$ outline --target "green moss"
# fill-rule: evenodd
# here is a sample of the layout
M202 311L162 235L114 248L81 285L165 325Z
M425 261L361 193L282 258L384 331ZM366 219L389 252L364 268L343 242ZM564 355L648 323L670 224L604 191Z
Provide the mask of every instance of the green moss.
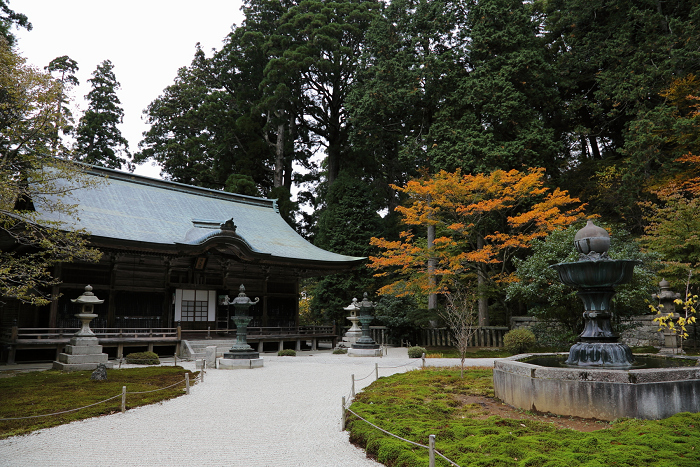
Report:
M194 382L195 374L180 367L145 367L126 369L107 369L108 379L104 381L94 381L90 379L92 371L86 371L67 373L53 370L27 373L0 379L0 391L2 402L0 406L0 418L24 417L56 413L90 405L121 394L123 385L127 387L126 409L160 402L183 394L185 373L190 373L190 381ZM114 413L121 410L121 396L110 401L85 409L59 415L24 420L0 421L0 439L62 424L106 414ZM128 394L163 388L181 381L183 383L165 390L141 394Z
M470 369L459 379L459 369L426 369L412 371L380 379L358 394L352 410L388 431L415 442L427 445L429 435L436 434L436 449L461 466L487 466L575 467L613 466L645 467L649 465L688 467L700 465L700 414L682 413L661 421L639 420L619 420L611 424L601 424L601 430L588 433L558 428L552 423L528 420L513 420L495 416L483 419L484 411L475 406L462 406L460 400L465 395L493 396L491 369ZM427 451L383 434L360 420L353 420L348 425L351 440L361 446L369 446L371 455L380 456L384 465L427 465ZM439 459L438 465L448 465Z

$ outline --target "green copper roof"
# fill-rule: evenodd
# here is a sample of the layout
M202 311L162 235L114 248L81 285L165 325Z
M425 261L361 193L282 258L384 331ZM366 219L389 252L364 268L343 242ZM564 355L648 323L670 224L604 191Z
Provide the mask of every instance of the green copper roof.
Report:
M278 213L275 201L202 188L140 176L103 168L94 168L89 171L90 176L100 177L102 181L94 188L75 190L67 202L78 206L78 220L71 223L75 228L84 228L93 236L122 240L174 246L202 244L215 235L226 236L234 233L246 243L254 253L284 258L339 263L356 263L364 258L340 255L318 248L307 241L289 226ZM54 216L50 213L42 213L42 217L50 219ZM221 225L232 219L234 224Z

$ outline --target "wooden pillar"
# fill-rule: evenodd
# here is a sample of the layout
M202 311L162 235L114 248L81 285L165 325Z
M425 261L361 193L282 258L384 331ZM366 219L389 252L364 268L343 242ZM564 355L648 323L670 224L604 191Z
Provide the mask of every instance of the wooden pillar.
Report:
M116 277L116 264L117 256L113 254L110 259L111 260L110 273L110 279L108 299L107 322L107 327L115 327L116 302L116 293L115 289Z
M279 341L278 350L280 350L280 351L284 349L284 343L283 339L280 339Z
M170 258L164 257L164 295L162 309L162 319L163 327L169 328L173 326L174 320L173 287L172 289L170 282L171 268L171 262Z
M268 324L268 280L269 276L266 274L263 281L263 299L262 304L263 308L262 313L262 326L267 328Z
M301 339L296 339L296 343L295 348L296 351L300 351L301 349Z
M299 309L299 301L300 295L299 284L300 282L299 275L297 275L295 283L295 294L296 298L295 303L295 326L298 328L300 322Z

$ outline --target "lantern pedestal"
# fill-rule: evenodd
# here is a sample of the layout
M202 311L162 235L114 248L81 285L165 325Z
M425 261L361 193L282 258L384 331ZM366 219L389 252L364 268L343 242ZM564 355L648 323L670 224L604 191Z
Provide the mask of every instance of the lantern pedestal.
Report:
M102 352L102 348L97 338L90 328L89 324L91 320L99 315L92 313L93 305L103 303L103 300L97 299L92 292L92 286L86 286L84 294L77 299L71 300L72 302L82 305L82 313L74 315L82 322L82 327L71 339L69 344L65 348L65 352L59 354L58 360L53 362L53 369L65 371L72 371L95 370L99 364L103 364L108 368L112 368L113 364L108 362L108 355Z

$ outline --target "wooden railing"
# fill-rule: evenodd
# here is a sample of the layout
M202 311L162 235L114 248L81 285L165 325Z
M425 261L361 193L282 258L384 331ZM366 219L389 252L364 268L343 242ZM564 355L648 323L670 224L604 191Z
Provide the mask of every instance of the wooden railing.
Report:
M3 333L2 340L10 343L19 341L30 340L69 339L81 328L21 328L14 326ZM178 328L90 328L98 339L107 338L137 338L144 337L179 338Z
M475 329L474 333L469 340L468 346L473 347L484 347L495 348L503 346L503 338L510 328L503 326L482 326ZM412 345L427 346L454 346L456 343L454 337L448 328L433 328L431 329L421 329L413 334L413 338Z

